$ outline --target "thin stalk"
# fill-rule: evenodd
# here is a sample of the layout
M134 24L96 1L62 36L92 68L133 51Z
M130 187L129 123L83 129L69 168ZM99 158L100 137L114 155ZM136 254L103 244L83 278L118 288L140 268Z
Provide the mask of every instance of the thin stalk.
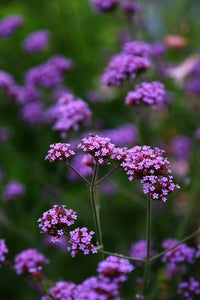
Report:
M90 193L92 209L94 219L95 229L96 229L97 241L98 246L104 247L103 246L102 236L101 229L99 213L99 206L97 202L96 204L95 193L95 185L97 177L98 168L98 164L96 163L95 162L94 171L90 188ZM103 257L101 254L101 259L103 259Z
M98 185L113 173L120 167L119 165L114 168L103 177L98 181L95 183L95 186Z
M150 266L151 260L150 256L151 240L151 198L149 197L147 197L147 227L146 231L147 249L147 256L145 262L145 267L143 279L143 286L142 295L145 296L146 290L147 289L150 272Z
M151 262L159 258L168 252L174 249L178 246L187 241L198 234L200 234L200 228L198 229L194 232L185 238L183 239L175 245L170 248L169 248L166 250L156 255L150 259Z
M67 162L65 162L66 166L68 167L77 175L87 184L90 186L91 186L91 183L84 177L76 170Z
M133 261L143 262L144 264L145 260L143 259L134 258L127 256L125 256L123 255L110 252L100 249L98 251L103 253L107 255L110 255L126 259Z

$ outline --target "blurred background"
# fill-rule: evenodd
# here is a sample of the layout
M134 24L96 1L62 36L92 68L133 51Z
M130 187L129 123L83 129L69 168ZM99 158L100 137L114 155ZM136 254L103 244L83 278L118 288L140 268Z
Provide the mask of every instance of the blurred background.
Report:
M93 231L93 222L88 187L82 182L71 177L65 166L61 164L52 164L44 160L51 143L62 141L70 142L81 139L84 133L115 129L130 124L130 131L123 131L119 146L149 145L164 148L171 163L176 183L182 188L169 196L166 203L155 202L153 206L153 248L157 251L161 251L161 242L168 237L180 239L196 229L200 223L199 214L200 210L199 199L200 192L199 177L200 134L197 130L200 125L200 72L198 66L200 43L199 0L178 0L174 1L168 0L159 1L149 0L138 2L141 8L134 16L127 17L122 9L118 8L112 12L101 14L96 13L88 0L54 0L48 1L2 0L0 4L0 19L13 15L20 15L23 19L23 24L9 37L0 37L0 70L10 74L17 87L25 86L28 70L44 63L55 55L60 54L73 61L73 66L63 77L62 84L53 88L40 87L40 100L45 112L56 102L54 95L65 87L72 93L86 102L92 114L90 123L85 126L81 124L77 130L70 130L66 136L60 136L60 132L52 129L52 125L47 122L31 108L26 113L24 102L16 100L16 94L6 90L0 80L0 190L1 194L0 211L0 236L5 239L9 250L7 259L12 262L15 255L27 248L35 248L50 259L50 264L44 267L46 276L52 281L67 280L79 283L85 279L96 274L98 255L78 255L73 259L64 247L53 246L40 232L37 221L53 204L64 204L78 213L77 226L86 226ZM146 199L138 182L129 182L127 175L122 170L118 170L99 188L103 236L105 247L108 251L129 255L132 243L145 238ZM122 51L123 44L133 40L141 40L153 45L159 42L161 50L152 54L153 68L118 87L102 87L101 78L111 57ZM134 89L135 85L143 81L158 80L165 84L169 99L167 106L157 110L147 107L128 107L124 103L127 92ZM17 275L13 269L3 266L0 270L1 275L0 288L0 300L16 299L25 300L40 299L41 292L36 283L22 276ZM176 282L165 278L162 264L158 261L153 265L152 276L155 280L148 299L178 299L175 293ZM43 51L36 53L28 53L24 48L24 42L28 35L36 30L47 30L49 34L49 44ZM138 285L136 279L142 276L143 269L140 265L129 277L128 281L124 284L124 299L130 300ZM10 200L6 199L5 192L7 186L13 179L23 185L24 189L20 196ZM111 166L104 166L100 171L101 176L110 170ZM193 266L192 272L198 274L198 267ZM193 239L190 244L197 244L197 240Z

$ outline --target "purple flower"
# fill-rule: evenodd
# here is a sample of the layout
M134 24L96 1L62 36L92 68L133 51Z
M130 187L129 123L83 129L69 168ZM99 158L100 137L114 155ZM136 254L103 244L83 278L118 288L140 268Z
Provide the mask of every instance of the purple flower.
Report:
M85 177L92 175L93 171L93 167L95 163L95 161L92 155L88 154L80 154L75 156L71 163L71 166L80 174ZM81 178L72 171L70 171L69 176L70 179L73 180L77 180Z
M152 176L144 176L142 180L141 179L141 183L143 183L143 190L144 194L147 194L151 199L166 202L167 200L167 196L176 190L180 188L180 186L176 184L174 184L172 176L162 177L164 176L156 176L150 175Z
M191 77L191 79L190 77L186 83L185 88L185 90L186 94L191 95L198 97L200 97L200 81L199 77Z
M22 87L18 87L16 90L17 97L16 95L17 104L18 103L24 105L28 103L33 103L39 102L41 98L41 94L34 85L29 85L31 84Z
M88 228L84 227L80 228L76 228L75 230L71 231L70 232L69 246L67 248L68 251L72 251L71 252L72 257L76 257L75 256L79 251L83 251L84 253L84 255L91 253L89 252L96 253L97 253L97 249L91 242L93 235L95 234L94 231L90 231L88 234Z
M24 21L22 16L18 15L11 15L5 18L0 21L0 38L8 37L14 34L17 30L22 25Z
M139 294L136 294L135 297L136 300L144 300L145 298L145 297Z
M74 224L74 220L78 219L77 218L76 212L75 212L71 209L66 209L66 205L59 206L54 204L53 208L49 209L48 211L44 212L42 218L38 218L39 226L42 229L42 233L52 236L52 241L57 241L63 234L64 236L64 229L65 229Z
M172 250L164 254L163 259L162 257L162 262L165 262L177 264L185 262L192 264L194 263L195 259L195 248L190 247L183 243ZM178 240L171 238L167 238L169 239L164 240L162 244L162 246L165 250L172 247L179 242Z
M49 289L50 294L54 299L63 300L70 300L74 299L73 296L76 286L73 282L62 281L58 281L54 286Z
M90 277L84 281L79 285L78 285L74 295L74 299L85 300L114 300L112 299L118 300L122 300L119 296L119 285L111 281L106 281L101 278L97 277Z
M187 282L180 282L178 292L178 294L183 295L185 299L189 300L193 300L193 297L200 294L200 283L197 281L192 277L191 276Z
M190 155L191 155L192 145L190 138L186 136L182 135L183 136L177 136L171 141L170 146L171 153L177 158L185 159L189 159Z
M52 122L54 123L53 128L53 130L60 131L62 137L65 137L67 133L71 130L78 130L80 124L86 125L90 122L91 116L91 112L86 102L79 98L75 98L71 93L67 93L59 99L57 103L49 108L46 113L46 118L47 122Z
M98 268L97 270L101 278L107 279L108 281L108 279L118 284L125 281L127 279L126 274L129 273L134 270L134 268L128 260L126 259L113 256L109 256L103 261L99 263Z
M165 43L161 42L155 42L151 44L150 47L150 56L154 58L156 58L162 56L166 53L167 49L167 47Z
M91 136L87 138L83 138L81 143L78 146L79 149L80 147L83 151L88 153L92 155L97 162L101 165L105 164L109 164L109 159L113 153L114 148L115 148L114 144L111 143L109 138L107 138L101 137L97 135L95 136Z
M126 151L128 152L125 160L123 161L121 165L127 173L129 176L129 180L131 181L135 179L141 179L145 176L149 176L153 175L155 176L162 175L166 175L170 173L171 173L170 163L169 163L168 159L163 157L164 150L158 149L160 148L153 148L152 150L150 146L136 146Z
M144 57L149 55L150 51L150 45L142 41L131 41L133 42L129 42L124 45L123 50L124 53L130 55L139 56Z
M25 193L25 189L24 185L23 185L17 181L13 180L12 180L8 182L4 189L3 194L3 198L5 202L9 202L18 198L24 195Z
M140 240L138 241L133 244L132 244L130 252L130 256L134 258L142 259L146 259L147 251L147 244L146 240ZM154 252L151 248L150 252L150 256L156 255L155 254L155 250ZM140 262L135 262L136 264L140 264Z
M44 111L41 103L39 102L28 103L23 106L21 110L21 118L26 122L32 125L40 124L44 122Z
M198 127L195 132L195 138L198 140L200 140L200 127Z
M96 11L98 13L103 13L111 11L116 8L118 4L118 0L91 0L91 4L95 12Z
M31 274L35 276L40 276L42 271L42 269L45 264L49 263L49 260L47 259L35 249L27 249L16 255L14 262L14 267L17 273L18 274L22 274L26 275Z
M36 31L28 35L24 42L23 47L24 48L26 52L31 54L43 51L44 49L48 47L49 41L49 35L50 37L49 31L45 30L38 30L40 31Z
M140 71L143 71L149 68L150 68L151 64L148 58L139 56L129 55L124 53L120 53L112 58L108 65L102 78L102 81L103 85L108 86L113 85L120 86L123 82L123 81L128 79L131 78L135 78L137 73Z
M9 252L8 248L7 247L5 241L5 239L0 239L0 263L5 261L5 254ZM0 266L1 268L1 263Z
M166 92L162 83L158 82L155 81L150 83L144 82L139 85L136 86L136 90L134 91L129 92L126 97L126 102L125 100L126 105L141 105L139 104L143 103L146 105L151 105L153 109L163 106L166 102Z
M8 98L13 98L11 97L15 96L16 92L16 85L12 76L8 73L4 71L0 70L0 89L2 89L5 93Z
M75 154L75 152L69 149L70 145L71 144L61 143L50 144L50 150L48 152L47 157L46 155L45 159L51 161L49 162L53 163L57 161L65 162L68 158Z
M72 62L71 60L60 55L56 55L51 58L46 62L29 70L26 74L26 84L31 85L37 85L42 86L46 88L54 88L61 85L62 84L64 72L65 72L72 68Z

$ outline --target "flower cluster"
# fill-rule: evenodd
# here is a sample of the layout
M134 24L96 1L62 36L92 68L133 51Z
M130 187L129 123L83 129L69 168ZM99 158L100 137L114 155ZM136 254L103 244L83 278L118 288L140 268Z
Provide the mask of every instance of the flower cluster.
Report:
M140 41L133 41L125 44L123 49L124 53L132 55L144 57L144 56L148 56L150 52L150 45L144 42Z
M13 180L12 180L8 182L8 183L5 187L4 191L3 192L3 197L4 201L9 202L18 198L24 195L25 193L25 189L24 185L23 185L17 181Z
M56 55L51 58L46 62L29 70L26 74L25 77L26 84L36 86L41 86L47 88L53 88L61 84L63 80L63 76L65 72L72 68L72 61L69 59L61 55Z
M60 131L63 137L65 137L67 132L69 132L71 129L76 130L79 128L79 124L87 125L90 121L91 117L91 112L86 102L79 98L75 98L71 93L67 93L60 98L59 97L57 104L54 105L49 108L46 113L46 119L48 119L48 122L52 122L54 123L53 128L53 130Z
M141 183L143 183L143 190L144 194L146 194L150 196L153 200L157 200L165 202L167 201L166 195L167 196L175 190L180 188L179 185L173 183L173 176L163 177L165 176L156 176L150 175L152 176L144 176L142 180L141 179Z
M162 261L167 263L167 266L165 270L165 274L170 277L175 276L175 275L185 273L186 269L185 265L183 264L186 263L193 264L198 256L196 251L195 248L189 247L184 243L164 254ZM168 238L162 243L162 247L166 250L172 247L178 243L178 240L172 238Z
M133 244L132 244L130 252L130 256L134 258L142 259L146 259L147 251L147 244L146 240L140 240L138 241ZM154 252L151 248L150 251L150 256L156 255L155 254L155 250ZM135 262L136 264L140 264L140 262Z
M135 91L131 91L127 94L126 99L125 101L126 105L140 105L142 102L143 104L152 106L152 108L157 108L164 105L166 101L166 92L164 88L164 85L160 82L156 81L151 83L145 82L141 83L141 84L136 86L136 90Z
M88 234L88 229L85 227L81 228L77 228L73 231L70 231L70 233L69 246L67 247L68 251L72 251L71 252L72 257L76 257L75 256L80 250L84 252L85 255L91 253L89 252L96 253L97 253L97 249L91 242L94 232L92 231L91 230Z
M109 159L113 153L113 151L115 147L115 145L111 143L109 138L100 137L97 135L95 136L91 136L87 138L83 138L81 143L78 146L79 149L80 147L83 151L88 153L92 155L97 161L100 165L107 164L109 164Z
M11 15L5 18L0 21L0 38L3 38L8 37L12 35L16 32L18 28L22 26L24 20L23 20L22 16L18 15Z
M121 258L113 256L108 256L104 261L100 262L97 270L101 278L108 279L109 279L118 284L123 282L127 279L126 274L131 272L134 268L130 263L129 261L123 258Z
M163 157L164 150L162 150L158 148L153 148L153 149L149 146L136 146L126 151L128 152L125 160L122 162L122 166L129 176L129 180L131 181L134 179L141 179L145 176L156 175L154 176L162 175L166 175L170 173L171 173L170 163L169 163L168 159Z
M168 175L171 173L171 168L168 159L163 157L164 150L157 148L152 149L148 146L136 146L128 150L125 158L121 165L129 176L130 181L137 179L139 179L143 185L143 190L145 194L149 195L152 199L156 199L164 202L167 200L166 196L171 193L180 187L172 182L173 177Z
M137 13L139 13L142 9L142 7L140 3L139 2L127 1L122 1L120 5L123 12L125 16L128 20L131 20L133 16Z
M3 90L8 98L11 98L15 92L15 87L16 85L12 76L8 73L4 71L0 70L0 89Z
M178 294L183 295L185 299L189 300L193 300L193 297L200 294L200 283L197 281L192 277L190 277L188 281L189 282L180 282L178 292Z
M47 48L49 41L49 35L50 37L49 31L45 30L41 30L34 32L28 35L24 42L23 47L27 53L33 54L34 53L40 52L46 48Z
M58 281L54 286L49 289L49 292L53 299L61 300L70 300L74 299L73 296L76 286L73 282L63 281ZM46 296L45 296L41 299L45 300L52 299L49 295L48 297L50 298L45 298Z
M91 0L91 3L94 10L95 11L98 13L103 13L111 11L116 8L118 4L118 0Z
M38 218L39 226L42 231L42 233L52 236L52 241L55 241L59 239L64 233L63 229L67 228L73 224L74 224L74 220L78 218L75 212L71 209L66 209L66 205L59 206L54 204L53 208L49 209L48 211L44 212L42 218Z
M127 54L123 53L118 54L112 58L108 65L102 78L102 81L103 85L108 86L113 85L120 86L123 82L123 81L128 79L131 78L135 78L137 73L140 71L143 71L149 68L150 68L151 64L148 58L146 57L138 56Z
M5 254L9 252L8 248L7 247L5 241L5 239L0 239L0 263L5 261ZM1 263L0 266L1 268Z
M21 118L28 123L32 125L40 124L43 123L44 115L44 110L42 104L39 102L34 102L32 103L28 103L23 106L21 110Z
M178 158L179 159L189 159L190 155L191 155L192 145L191 139L189 137L182 135L181 136L177 136L171 141L170 146L170 150L174 157Z
M35 249L27 249L16 255L15 260L14 267L17 273L18 274L22 274L26 275L31 274L37 277L38 276L40 276L44 265L50 262L49 261L48 259L47 259Z
M55 144L51 144L50 147L51 148L48 152L47 157L46 155L45 159L50 161L52 163L59 161L64 162L73 155L75 154L75 152L69 149L70 145L71 144L61 143L57 143Z

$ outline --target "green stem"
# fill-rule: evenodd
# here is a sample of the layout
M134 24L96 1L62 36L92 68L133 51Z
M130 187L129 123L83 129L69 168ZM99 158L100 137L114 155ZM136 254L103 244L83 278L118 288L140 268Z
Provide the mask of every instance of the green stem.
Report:
M110 252L100 249L98 251L103 253L107 255L110 255L126 259L133 261L144 262L146 261L143 259L134 258L127 256L125 256L123 255Z
M77 171L67 162L65 162L66 166L68 167L77 175L87 184L90 186L91 186L91 183Z
M120 167L119 165L114 168L103 177L98 181L95 183L95 186L98 185L113 173Z
M147 256L145 262L145 267L143 279L143 287L142 294L144 297L147 289L150 272L150 266L151 260L150 256L151 240L151 198L149 197L147 197L147 228L146 232L147 248Z
M168 252L174 249L181 244L187 241L198 234L200 234L200 228L198 229L194 232L185 238L183 239L175 245L173 247L169 248L166 250L156 255L150 259L151 262L159 258Z
M95 162L94 171L91 184L90 189L91 202L93 215L94 219L95 229L97 237L97 243L102 249L103 247L103 242L102 238L101 227L99 213L99 205L96 201L95 196L95 185L97 177L98 168L98 164L96 163ZM100 258L101 260L103 259L103 255L102 254Z

